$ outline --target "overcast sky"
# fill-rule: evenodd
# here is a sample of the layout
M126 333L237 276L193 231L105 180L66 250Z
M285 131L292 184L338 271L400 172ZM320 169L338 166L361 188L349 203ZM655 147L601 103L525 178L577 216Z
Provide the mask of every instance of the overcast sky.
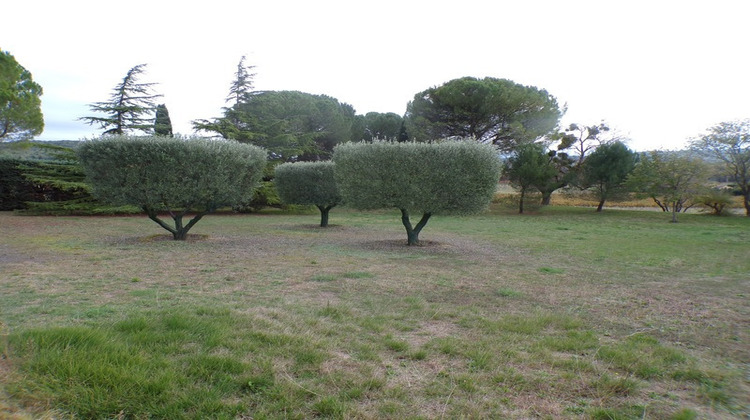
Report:
M353 106L360 115L371 111L404 113L408 101L418 92L463 76L504 78L547 90L569 109L562 123L594 124L603 120L631 139L628 145L637 150L684 148L687 139L722 121L750 118L750 35L747 20L750 15L749 0L631 0L445 1L351 1L313 0L203 1L131 0L124 2L68 0L6 2L1 8L0 49L11 52L43 88L42 106L46 127L39 140L95 138L101 131L75 119L92 115L87 104L105 100L132 66L148 63L142 82L156 82L177 133L192 134L191 120L219 117L239 59L246 54L246 64L255 65L257 90L294 90L332 96Z

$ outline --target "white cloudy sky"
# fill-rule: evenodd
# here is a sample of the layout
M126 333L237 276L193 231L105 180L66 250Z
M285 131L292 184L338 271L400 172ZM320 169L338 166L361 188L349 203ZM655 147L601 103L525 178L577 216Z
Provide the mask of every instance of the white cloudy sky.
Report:
M451 1L390 0L370 1L299 0L211 1L131 0L123 2L71 0L25 0L2 5L0 31L0 49L10 51L44 88L43 105L46 127L39 139L78 139L95 137L99 131L75 120L90 115L87 104L105 99L131 66L148 63L143 82L157 82L177 132L191 134L191 120L218 117L240 56L247 55L247 63L255 65L257 90L297 90L318 94L326 94L353 105L360 115L370 111L404 113L407 102L418 92L462 76L505 78L546 89L569 109L563 121L591 124L604 120L631 138L630 145L637 150L682 148L688 138L721 121L750 117L750 33L747 21L750 11L749 0L597 0L473 0Z

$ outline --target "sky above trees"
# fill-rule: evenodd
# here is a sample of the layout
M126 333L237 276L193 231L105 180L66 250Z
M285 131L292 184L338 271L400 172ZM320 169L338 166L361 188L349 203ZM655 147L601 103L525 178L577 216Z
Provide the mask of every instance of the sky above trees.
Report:
M292 90L329 95L352 105L360 115L371 111L403 113L414 94L462 76L505 78L546 90L569 108L562 123L596 124L603 119L630 140L627 145L636 150L685 148L689 139L721 121L750 117L746 22L750 7L746 0L690 1L571 1L541 0L524 2L469 0L458 3L383 0L377 2L317 1L199 2L130 0L125 7L118 3L77 0L62 2L31 0L3 5L3 16L13 16L0 26L0 48L12 53L44 89L42 104L46 129L39 139L70 140L95 137L99 132L76 119L91 114L87 104L104 100L128 70L139 63L149 63L142 81L159 83L155 88L169 109L175 132L192 134L191 120L219 117L237 65L244 54L248 65L256 65L256 90Z

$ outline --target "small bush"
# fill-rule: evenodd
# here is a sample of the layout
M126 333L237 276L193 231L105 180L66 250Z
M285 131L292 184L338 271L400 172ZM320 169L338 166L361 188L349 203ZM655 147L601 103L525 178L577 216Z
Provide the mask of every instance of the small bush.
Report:
M725 209L731 205L733 200L731 195L728 191L713 188L696 198L696 202L706 207L714 215L721 215L726 214Z
M342 201L334 176L334 163L329 161L321 162L305 162L287 163L277 166L275 170L275 186L281 201L286 204L299 205L314 205L320 210L321 214L320 226L325 228L328 224L328 212Z

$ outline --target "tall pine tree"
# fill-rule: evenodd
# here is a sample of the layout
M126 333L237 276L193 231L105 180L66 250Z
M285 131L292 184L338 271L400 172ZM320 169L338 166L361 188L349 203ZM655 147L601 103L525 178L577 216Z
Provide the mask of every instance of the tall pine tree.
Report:
M90 105L91 111L105 114L102 116L91 116L78 118L90 125L96 125L105 130L102 135L120 135L136 131L141 131L145 133L151 133L154 128L154 119L152 115L155 109L155 99L164 96L153 92L153 86L157 83L139 83L138 78L144 73L146 64L139 64L129 70L121 83L114 88L109 100L104 102L96 102Z
M235 74L235 78L230 87L229 93L226 99L226 102L233 102L233 105L238 105L241 103L246 102L248 98L252 93L254 89L253 80L257 73L250 73L251 70L255 68L255 66L246 66L245 61L246 57L242 56L237 66L237 70Z
M237 140L242 129L245 124L243 113L238 110L243 104L247 103L249 99L254 93L254 87L253 80L256 74L250 71L256 66L249 66L245 65L246 56L242 56L237 66L237 70L234 75L234 78L230 86L229 93L225 100L226 103L231 103L230 107L223 108L224 116L210 120L205 119L192 121L193 127L195 131L203 131L216 133L227 139L233 139Z

